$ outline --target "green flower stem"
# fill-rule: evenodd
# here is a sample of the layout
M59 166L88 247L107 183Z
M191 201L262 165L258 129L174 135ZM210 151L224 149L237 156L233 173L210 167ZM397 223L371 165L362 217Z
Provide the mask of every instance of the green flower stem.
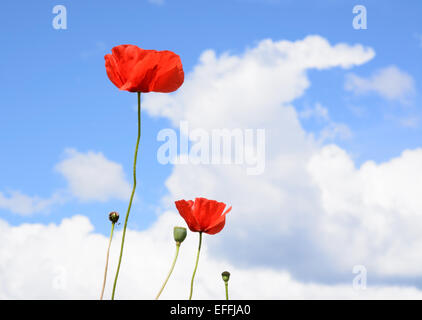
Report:
M155 299L156 300L158 300L168 281L172 273L176 263L180 247L180 243L178 241L176 244L176 253L172 264L169 272L166 279L165 280L162 286Z
M198 264L200 253L202 241L202 232L199 232L199 244L198 249L196 262L192 278L191 283L190 293L189 300L191 300L192 299L193 287L194 280L198 265Z
M226 300L229 300L228 289L228 281L225 281L225 286Z
M103 284L101 293L100 298L100 300L103 300L103 297L106 283L108 266L109 261L109 257L110 249L112 241L115 224L113 221L112 226L109 241L106 257L106 262L104 276Z
M134 158L133 173L133 187L125 219L122 238L121 247L118 265L114 282L112 296L112 300L114 300L115 292L118 278L122 259L123 252L127 226L130 211L136 187L136 167L137 159L139 144L141 136L141 94L142 93L138 92L138 135L136 145Z

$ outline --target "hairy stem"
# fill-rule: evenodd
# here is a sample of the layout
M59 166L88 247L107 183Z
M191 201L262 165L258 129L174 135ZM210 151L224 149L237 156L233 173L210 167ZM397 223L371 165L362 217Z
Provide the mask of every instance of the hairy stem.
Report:
M155 299L156 300L158 300L168 281L172 273L176 263L180 247L180 243L176 243L176 253L172 264L169 272L162 286Z
M103 300L103 297L106 283L108 266L109 261L109 257L110 249L112 241L115 224L113 221L112 226L109 241L106 257L106 262L104 276L103 284L100 297L100 300Z
M114 300L115 292L119 274L123 253L127 226L129 215L131 209L132 203L134 197L136 186L136 167L137 159L139 144L141 136L141 94L142 93L138 92L138 133L135 151L133 169L133 187L125 219L122 238L120 253L118 265L114 282L112 296L112 300Z
M196 262L194 270L192 277L191 284L189 300L191 300L192 299L193 289L194 280L198 265L198 264L200 253L202 241L202 232L199 232L199 243L197 255Z

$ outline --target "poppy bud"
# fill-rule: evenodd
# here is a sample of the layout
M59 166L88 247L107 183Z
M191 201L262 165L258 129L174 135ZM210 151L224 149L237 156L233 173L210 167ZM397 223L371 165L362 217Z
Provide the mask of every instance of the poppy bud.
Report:
M113 223L117 223L117 222L119 219L119 214L116 212L111 212L109 215L109 220Z
M174 237L174 239L178 245L179 244L182 243L185 239L187 235L187 229L183 227L174 227L174 233L173 231Z
M230 277L230 273L228 271L224 271L223 273L222 271L222 278L224 282L228 282Z

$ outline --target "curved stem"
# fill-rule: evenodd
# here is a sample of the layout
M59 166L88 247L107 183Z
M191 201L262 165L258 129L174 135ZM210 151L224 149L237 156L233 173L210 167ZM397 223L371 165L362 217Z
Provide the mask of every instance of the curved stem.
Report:
M128 220L136 187L136 169L137 157L139 145L141 134L141 94L142 93L138 92L138 134L135 151L133 169L133 187L126 215L123 231L121 246L119 260L115 278L113 288L112 296L112 300L114 300L115 292L118 278L122 259L125 239Z
M198 265L198 264L200 253L202 241L202 232L199 232L199 244L198 249L196 262L192 278L191 283L190 293L189 300L191 300L192 299L193 287L194 280Z
M165 280L162 286L155 299L156 300L158 300L168 281L173 271L175 264L177 260L178 255L180 247L180 243L176 243L176 253L172 264L169 272L166 279Z
M110 249L112 241L115 224L113 221L112 225L110 237L106 256L106 262L104 276L103 284L101 293L100 298L100 300L103 300L103 298L106 282L108 266Z
M228 291L228 281L225 281L225 288L226 296L226 300L229 300Z

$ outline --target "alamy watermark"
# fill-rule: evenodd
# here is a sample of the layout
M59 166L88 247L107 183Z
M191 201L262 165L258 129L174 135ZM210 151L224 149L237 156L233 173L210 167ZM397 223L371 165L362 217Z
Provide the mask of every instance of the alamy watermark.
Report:
M209 131L201 128L190 129L188 121L180 121L179 134L174 129L168 128L160 130L157 136L157 141L165 142L157 149L157 159L160 164L193 164L216 165L232 165L247 166L246 171L247 175L259 175L263 173L265 169L265 129L213 129Z
M356 30L364 29L365 31L367 28L367 10L365 6L363 5L357 5L355 6L354 6L352 11L355 15L352 22L353 28Z
M67 270L64 266L60 265L56 265L54 268L53 272L54 276L52 280L52 285L53 289L58 290L66 290L67 288Z
M353 280L353 288L356 290L366 290L367 284L367 270L365 266L361 265L355 265L352 270L353 274L357 274L356 275Z
M52 21L52 25L54 29L59 30L61 29L66 30L67 28L67 10L65 6L63 5L57 5L53 7L52 13L56 15L53 19Z

